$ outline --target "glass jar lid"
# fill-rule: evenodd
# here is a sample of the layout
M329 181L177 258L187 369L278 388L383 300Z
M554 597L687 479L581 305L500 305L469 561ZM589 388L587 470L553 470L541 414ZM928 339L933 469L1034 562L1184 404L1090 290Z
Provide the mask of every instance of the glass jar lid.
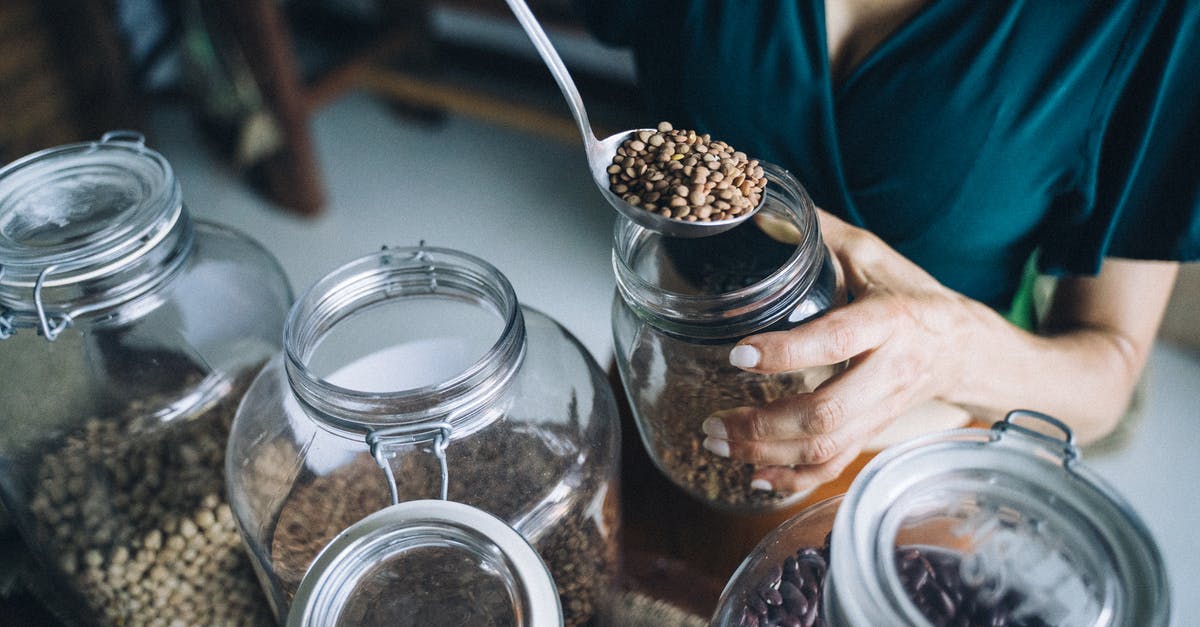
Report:
M94 266L97 261L122 254L124 243L138 241L164 229L158 225L164 206L176 209L180 204L181 193L170 166L162 155L146 147L140 134L129 132L109 132L99 141L64 145L29 155L0 169L0 262L9 273L30 264L40 267L50 263L58 264L64 272L81 265Z
M72 317L110 305L142 290L165 272L166 261L180 259L177 246L161 246L168 238L177 244L186 238L180 187L166 158L145 146L143 135L128 131L108 132L98 141L58 146L29 155L0 168L0 308L13 311L8 317L41 318L43 331L51 330L47 311L61 311L64 326ZM158 256L146 253L158 249Z
M1070 428L1053 418L1031 411L1015 411L991 429L962 429L921 437L886 450L865 467L853 483L835 521L825 598L831 625L874 625L902 619L907 625L954 624L967 617L971 624L1056 625L1165 625L1169 614L1169 596L1164 565L1151 535L1129 505L1099 477L1081 464Z
M395 504L368 516L338 535L320 552L300 584L287 618L288 627L350 625L415 625L446 624L541 627L563 624L556 586L544 562L523 537L499 519L479 509L454 501L420 500Z

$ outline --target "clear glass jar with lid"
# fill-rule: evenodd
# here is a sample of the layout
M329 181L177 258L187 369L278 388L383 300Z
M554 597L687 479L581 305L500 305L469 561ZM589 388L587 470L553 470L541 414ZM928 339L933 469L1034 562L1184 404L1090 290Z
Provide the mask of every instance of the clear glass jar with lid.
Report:
M842 368L842 364L775 375L750 374L729 364L729 352L739 340L754 333L791 329L846 300L832 257L822 241L814 206L800 183L787 170L762 162L767 182L764 205L753 219L722 234L694 239L674 238L655 233L621 217L615 227L612 259L617 283L612 319L617 365L643 442L652 460L671 481L696 498L718 508L746 512L777 510L799 502L805 495L751 489L752 465L717 457L703 449L701 423L715 411L767 403L787 395L809 392Z
M169 162L134 132L114 132L97 141L56 147L21 158L0 171L0 373L0 498L53 579L54 609L80 622L106 624L149 624L158 619L200 623L269 621L224 495L224 447L237 402L262 363L278 352L292 291L273 256L252 240L230 229L191 219Z
M1166 626L1170 618L1170 599L1164 564L1152 536L1125 501L1081 462L1069 428L1051 417L1028 411L1014 411L990 429L959 429L922 436L884 450L862 470L847 493L806 508L764 538L728 582L711 623L715 626L819 625L846 627L883 625L1056 626L1067 627Z
M339 533L370 514L393 504L440 497L476 507L507 522L535 547L555 578L566 625L586 624L606 599L616 564L618 424L613 392L595 361L568 331L540 312L520 305L508 280L489 263L462 252L423 246L384 250L353 260L320 280L294 305L286 324L283 354L271 361L251 387L235 418L227 455L229 489L234 511L277 617L287 616L300 582L319 551Z
M286 623L290 627L379 627L401 625L466 625L482 627L559 627L564 623L554 581L539 555L519 533L497 518L474 507L452 501L420 500L394 504L361 520L340 534L319 553L299 586Z

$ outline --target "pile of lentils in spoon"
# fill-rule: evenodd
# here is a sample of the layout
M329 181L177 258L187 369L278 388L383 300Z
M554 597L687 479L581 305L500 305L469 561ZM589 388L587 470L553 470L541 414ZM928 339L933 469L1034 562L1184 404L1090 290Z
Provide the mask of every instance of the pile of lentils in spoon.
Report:
M708 134L698 134L692 130L677 130L668 122L659 122L656 131L644 130L636 132L622 143L608 168L610 190L630 204L666 217L687 221L718 221L734 218L755 208L760 201L766 182L760 163L721 141L713 141Z

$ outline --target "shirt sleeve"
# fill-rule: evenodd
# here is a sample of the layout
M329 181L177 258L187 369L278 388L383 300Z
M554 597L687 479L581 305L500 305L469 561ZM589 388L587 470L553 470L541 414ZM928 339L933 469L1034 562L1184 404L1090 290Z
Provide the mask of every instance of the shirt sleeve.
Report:
M1083 193L1091 198L1090 211L1052 214L1041 242L1040 269L1050 274L1094 274L1105 257L1151 260L1194 261L1200 259L1200 12L1190 0L1162 3L1144 3L1142 8L1161 7L1156 14L1146 16L1140 33L1129 37L1111 77L1115 85L1099 107L1090 151L1095 165Z

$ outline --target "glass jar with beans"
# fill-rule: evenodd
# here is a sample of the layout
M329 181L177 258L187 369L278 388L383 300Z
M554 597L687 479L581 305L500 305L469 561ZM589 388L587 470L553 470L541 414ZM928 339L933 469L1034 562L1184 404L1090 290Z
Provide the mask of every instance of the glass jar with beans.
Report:
M765 404L784 396L808 392L842 368L836 365L774 375L751 374L729 364L729 351L742 338L752 334L793 328L846 300L834 263L821 238L814 206L802 186L787 171L768 163L759 163L767 182L762 209L751 219L719 235L690 239L663 236L621 217L615 226L612 255L617 287L612 319L617 365L639 432L651 459L671 481L699 500L725 510L745 512L777 510L799 502L805 495L752 489L753 466L713 455L702 447L702 422L715 411Z
M0 498L43 568L53 611L66 621L88 624L270 624L270 617L237 532L224 491L224 446L237 403L252 377L279 348L292 292L275 260L257 244L229 229L191 219L168 161L135 133L117 132L98 141L55 147L20 159L0 170L0 453Z
M1168 625L1170 604L1164 565L1153 538L1124 500L1081 463L1069 429L1051 416L1017 410L990 429L960 429L922 436L884 450L865 467L846 494L809 506L769 534L748 556L726 586L711 624L716 627L793 625L843 627L886 625L1039 626L1086 627Z
M566 625L588 624L607 599L616 568L618 505L615 482L619 447L616 401L601 369L572 335L543 313L520 305L507 279L489 263L462 252L423 246L378 251L350 262L318 281L294 306L285 325L283 353L269 363L250 388L234 422L227 453L229 490L235 515L278 619L288 616L302 580L319 552L344 530L377 511L405 502L438 499L468 505L503 520L531 544L552 573Z

